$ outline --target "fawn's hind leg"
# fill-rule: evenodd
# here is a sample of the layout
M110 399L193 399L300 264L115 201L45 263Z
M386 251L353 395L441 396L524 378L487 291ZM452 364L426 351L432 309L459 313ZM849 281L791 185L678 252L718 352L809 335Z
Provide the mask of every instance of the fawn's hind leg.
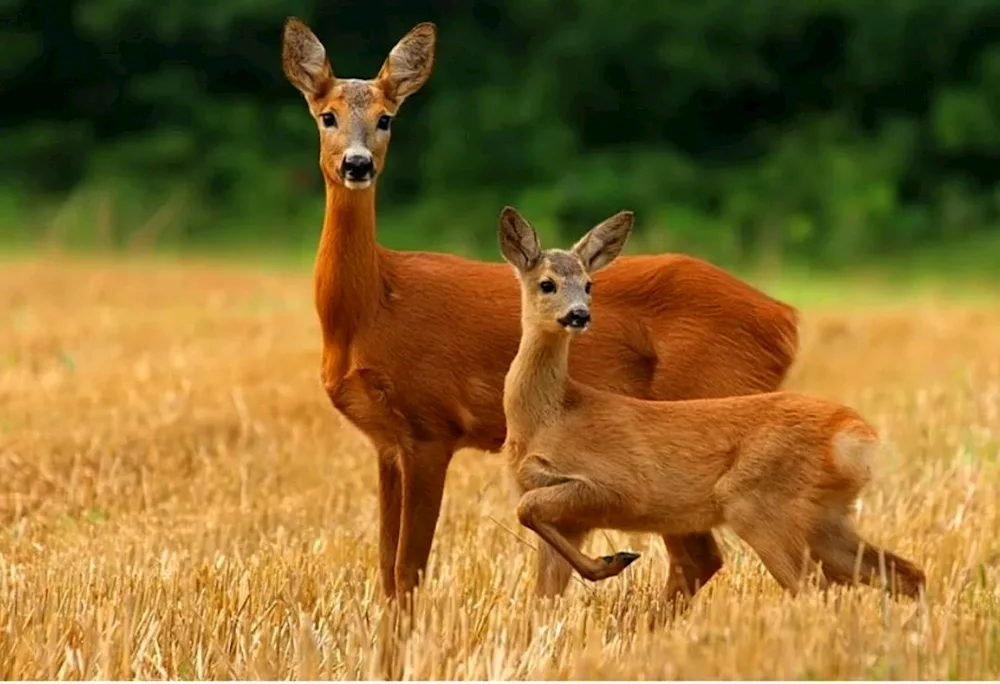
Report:
M815 558L823 563L824 572L829 580L838 583L852 585L858 582L875 587L881 586L882 568L880 553L884 558L884 566L887 583L886 590L892 595L900 594L916 598L925 585L926 579L924 572L914 563L891 552L866 542L858 535L849 519L843 513L830 511L817 525L810 538L811 551Z
M769 572L784 589L794 595L800 590L802 581L816 566L810 557L808 544L811 512L811 505L803 501L775 501L768 497L762 497L755 493L750 493L726 502L723 508L726 521L739 536L753 548ZM819 580L822 587L826 586L825 578L820 576Z
M623 552L597 559L586 556L560 530L600 527L608 511L617 507L614 499L588 483L578 480L564 480L560 483L527 491L521 498L517 508L517 513L520 523L533 531L556 551L584 578L593 581L615 576L638 558L638 554Z

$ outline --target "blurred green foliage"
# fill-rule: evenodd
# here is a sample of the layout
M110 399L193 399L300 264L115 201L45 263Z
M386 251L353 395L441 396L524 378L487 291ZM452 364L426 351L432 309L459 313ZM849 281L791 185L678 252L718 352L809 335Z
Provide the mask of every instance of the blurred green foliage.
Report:
M316 129L301 97L280 73L280 33L286 15L302 16L325 43L338 76L373 77L392 45L417 21L432 20L440 27L437 60L432 81L401 110L379 192L381 239L388 244L409 248L447 248L496 258L494 227L501 206L514 203L543 231L567 239L622 207L638 212L637 241L652 249L689 249L730 264L772 255L831 265L997 233L1000 199L1000 0L752 0L340 0L235 0L211 5L193 0L0 0L0 201L1 233L44 232L69 242L219 244L240 241L312 245L323 213Z

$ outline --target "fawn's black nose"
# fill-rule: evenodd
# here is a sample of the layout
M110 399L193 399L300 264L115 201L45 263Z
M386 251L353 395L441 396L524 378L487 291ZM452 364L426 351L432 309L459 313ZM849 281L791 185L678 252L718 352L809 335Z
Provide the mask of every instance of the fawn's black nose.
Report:
M366 181L372 178L374 171L374 164L371 155L352 154L345 157L342 162L341 173L345 180L356 181Z
M580 329L584 328L590 323L590 315L588 309L582 307L573 309L569 312L559 321L563 326Z

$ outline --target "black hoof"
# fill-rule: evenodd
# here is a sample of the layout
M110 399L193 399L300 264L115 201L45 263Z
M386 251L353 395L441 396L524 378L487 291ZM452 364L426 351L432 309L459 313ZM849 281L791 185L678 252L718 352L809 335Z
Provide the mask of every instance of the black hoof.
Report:
M607 564L620 563L623 568L628 566L640 557L641 554L629 552L619 552L610 556L602 556L601 560Z

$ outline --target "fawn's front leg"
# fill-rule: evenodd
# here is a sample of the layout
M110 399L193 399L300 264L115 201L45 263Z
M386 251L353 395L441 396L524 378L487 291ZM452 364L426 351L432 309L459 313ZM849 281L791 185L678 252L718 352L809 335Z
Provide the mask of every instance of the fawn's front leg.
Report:
M575 544L568 539L561 530L566 529L590 529L597 527L609 508L615 505L613 500L591 485L577 480L569 480L562 483L530 490L522 496L517 508L517 513L520 523L534 532L561 555L585 579L596 581L618 575L640 556L636 553L622 552L596 559L583 554Z
M553 598L564 592L571 578L573 568L560 552L543 540L538 548L536 556L536 585L535 590L536 596L547 598ZM579 549L586 536L586 531L571 529L559 530L570 544Z

